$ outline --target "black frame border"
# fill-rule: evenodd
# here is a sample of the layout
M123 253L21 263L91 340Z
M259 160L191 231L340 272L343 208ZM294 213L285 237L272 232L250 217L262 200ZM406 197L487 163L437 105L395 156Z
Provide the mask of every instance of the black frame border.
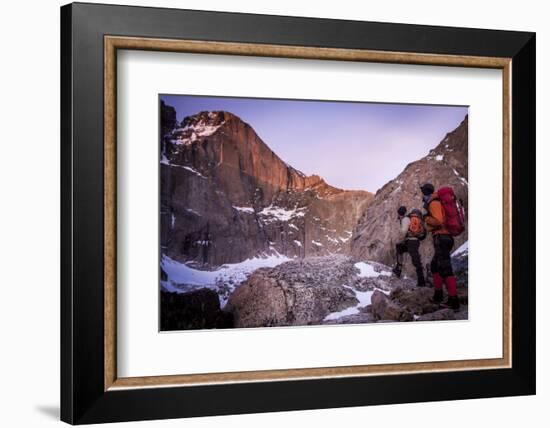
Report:
M61 420L76 424L341 407L535 394L535 327L535 75L535 33L245 14L77 3L61 7ZM512 206L522 207L512 213L512 368L504 369L285 381L104 391L103 196L103 39L106 35L359 49L419 53L502 57L512 59Z

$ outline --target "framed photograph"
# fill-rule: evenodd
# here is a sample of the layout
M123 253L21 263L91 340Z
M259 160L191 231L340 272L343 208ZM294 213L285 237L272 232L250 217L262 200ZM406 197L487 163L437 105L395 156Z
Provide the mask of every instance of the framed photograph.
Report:
M199 329L272 327L468 319L468 239L467 228L468 196L468 107L461 106L247 98L160 94L160 150L160 332ZM447 227L439 227L435 216L446 213ZM250 123L256 123L268 146ZM411 136L411 123L415 124L416 136ZM424 243L429 234L434 243ZM429 189L423 196L421 184ZM449 210L440 210L444 201ZM431 261L427 271L423 261ZM445 290L448 298L442 307ZM426 155L411 162L419 154Z
M75 3L61 8L61 162L62 168L61 419L76 424L535 394L535 37L533 33Z

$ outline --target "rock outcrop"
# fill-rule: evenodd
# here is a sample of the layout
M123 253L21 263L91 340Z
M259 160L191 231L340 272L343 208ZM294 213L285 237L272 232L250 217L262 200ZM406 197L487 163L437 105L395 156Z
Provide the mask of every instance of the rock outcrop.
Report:
M433 302L434 288L410 286L400 286L395 289L388 295L376 290L372 296L371 305L365 309L372 314L375 321L432 321L468 319L467 292L467 287L460 287L459 291L461 298L461 306L459 311L455 311L439 304Z
M453 187L458 198L463 201L467 216L468 210L468 117L453 131L447 134L443 140L425 157L409 164L398 176L379 189L359 220L353 235L351 247L351 255L358 260L374 260L391 266L395 260L395 245L398 240L398 223L396 211L399 206L404 205L410 210L414 208L422 209L422 196L418 186L425 182L432 182L436 188L444 185ZM421 246L420 251L424 263L429 263L433 254L433 250L429 236ZM455 248L467 240L467 231L460 236L455 238ZM405 263L408 272L412 274L413 270L410 263Z
M333 312L337 312L359 303L355 291L346 284L356 276L357 272L351 259L343 256L330 256L328 257L316 257L284 263L272 269L266 268L259 269L237 288L230 297L225 309L233 315L235 327L260 327L320 324L326 316Z
M160 112L161 116L160 121L161 127L160 129L161 133L161 137L167 134L173 130L177 126L177 122L176 111L174 107L166 105L163 100L161 102Z
M346 254L350 252L352 232L358 220L373 197L368 191L347 191L330 186L318 175L307 176L284 162L262 141L251 127L236 116L227 112L204 112L185 118L181 124L172 127L172 107L162 104L161 109L161 129L164 133L161 143L161 240L162 252L174 260L191 263L206 268L237 262L262 254L281 254L290 257L304 257L337 253Z
M463 285L468 285L468 242L466 242L461 246L455 250L452 256L452 260L453 270L458 283L458 284Z
M444 321L453 320L457 319L457 315L453 310L448 308L444 308L431 313L427 313L422 315L417 318L417 321Z
M215 291L205 288L200 289L184 293L176 293L161 291L161 309L160 327L161 331L200 329L227 328L233 327L233 323L231 314L221 311L218 295Z
M284 326L330 324L351 324L381 322L390 322L467 319L468 313L468 287L461 284L458 289L461 306L459 313L433 302L433 287L416 287L415 281L406 278L398 279L389 274L389 268L376 263L355 262L350 257L336 255L294 260L282 264L274 268L262 268L257 270L232 293L224 309L233 316L234 326L242 328L251 327Z
M386 321L384 320L401 321L412 321L413 317L411 313L398 305L382 292L377 291L372 295L370 311L373 315L375 320L379 320Z

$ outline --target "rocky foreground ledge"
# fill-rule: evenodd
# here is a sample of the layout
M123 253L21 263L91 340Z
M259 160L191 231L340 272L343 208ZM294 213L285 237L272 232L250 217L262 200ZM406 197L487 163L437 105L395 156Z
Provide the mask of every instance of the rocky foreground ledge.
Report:
M468 286L463 282L459 282L460 311L455 312L432 301L433 291L431 287L418 288L411 278L396 279L387 266L373 262L358 262L347 256L335 255L292 260L271 268L260 268L255 271L232 292L225 307L221 309L215 291L207 289L194 290L188 293L170 293L163 290L161 298L162 311L161 330L217 328L235 328L332 324L353 324L390 322L468 319Z

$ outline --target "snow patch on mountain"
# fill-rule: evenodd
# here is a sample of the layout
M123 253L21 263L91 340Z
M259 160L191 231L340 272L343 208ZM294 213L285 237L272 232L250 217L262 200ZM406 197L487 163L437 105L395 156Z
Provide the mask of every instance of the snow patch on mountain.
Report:
M328 235L326 235L326 239L331 242L335 244L340 244L340 241L338 239L331 237Z
M254 209L252 207L248 207L232 206L234 209L240 212L249 213L247 214L252 214L254 213Z
M194 174L203 179L207 179L207 177L202 174L198 171L192 167L187 165L180 165L172 163L168 160L164 154L163 155L160 162L161 164L173 167L180 168L184 169Z
M468 181L464 178L461 176L460 175L456 170L456 169L453 168L453 171L454 173L464 185L468 186Z
M197 216L201 216L201 214L197 211L193 209L189 208L186 208L185 211L187 211L189 213L193 214Z
M272 204L267 207L263 209L259 212L259 216L265 217L261 220L266 223L270 223L276 221L281 221L286 222L291 220L297 217L301 217L305 216L305 212L308 208L300 208L288 209L280 207L275 206Z
M205 179L208 177L206 177L199 172L193 168L189 166L180 166L184 169L200 177L201 178Z
M383 275L384 276L391 276L391 273L382 269L381 264L374 262L359 262L354 265L359 271L359 277L365 278L376 277ZM375 271L375 265L379 269Z
M451 254L452 257L456 257L462 255L469 252L469 241L466 241L457 249Z
M199 140L212 135L222 126L224 122L217 125L209 124L203 121L200 121L192 124L188 124L182 128L176 128L172 133L170 141L172 144L181 145L188 145L193 143Z
M345 288L352 290L355 294L355 296L359 301L357 305L343 309L342 311L334 312L331 313L326 316L323 321L337 320L338 319L346 316L358 314L361 308L365 307L371 304L371 300L374 290L370 291L360 291L350 286L344 285Z
M329 314L325 317L323 321L327 321L336 320L348 316L357 314L361 312L361 309L366 307L371 304L372 300L372 296L376 290L380 291L387 295L390 292L377 288L373 290L365 291L361 291L353 287L346 285L343 286L353 291L358 301L358 303L354 306L349 307L337 312L333 312Z
M352 235L353 235L351 231L344 231L347 235L347 237L342 237L341 235L338 239L343 243L345 243L347 242L351 239Z
M195 269L185 264L174 260L164 254L161 259L161 266L167 277L166 280L161 281L161 287L167 291L173 292L184 293L194 289L203 287L215 289L219 294L222 308L227 301L228 296L234 289L234 288L247 279L250 274L259 268L268 267L272 268L291 259L276 252L274 254L268 255L260 255L256 257L245 260L239 263L226 264L213 271ZM229 286L229 290L219 290L222 285Z

